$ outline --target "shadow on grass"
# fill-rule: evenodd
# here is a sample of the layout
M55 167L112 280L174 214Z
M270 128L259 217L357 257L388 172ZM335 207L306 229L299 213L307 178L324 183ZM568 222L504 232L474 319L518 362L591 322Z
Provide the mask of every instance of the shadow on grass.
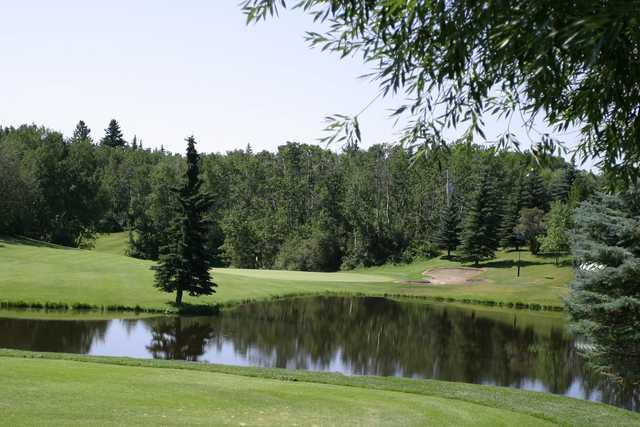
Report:
M26 237L18 236L0 236L0 242L7 244L11 244L27 246L38 247L42 247L60 249L65 249L70 250L75 248L64 246L59 245Z
M491 261L482 263L478 266L485 268L512 268L517 267L518 263L517 260L498 260L496 261ZM534 261L525 260L521 260L519 263L522 268L530 266L541 265L547 265L551 264L550 262Z
M541 253L537 255L544 259L549 261L550 264L558 265L558 267L569 266L573 266L573 259L565 254L563 254L558 257L554 254L550 253ZM558 259L558 263L556 264L556 259Z
M459 262L461 263L465 261L460 257L455 255L449 255L451 256L445 255L443 255L439 257L439 259L454 262Z

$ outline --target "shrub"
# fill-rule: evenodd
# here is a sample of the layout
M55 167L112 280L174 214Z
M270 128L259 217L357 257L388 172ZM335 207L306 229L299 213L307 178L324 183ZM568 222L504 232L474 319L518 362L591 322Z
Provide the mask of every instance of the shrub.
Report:
M276 258L275 265L276 269L307 271L336 271L339 266L339 257L337 241L331 235L317 231L307 238L294 237L286 241L281 247Z

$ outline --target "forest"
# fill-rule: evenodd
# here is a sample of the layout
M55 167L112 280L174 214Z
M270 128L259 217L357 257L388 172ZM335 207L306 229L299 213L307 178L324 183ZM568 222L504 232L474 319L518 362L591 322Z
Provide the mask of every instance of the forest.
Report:
M603 186L603 178L581 169L560 157L549 156L542 163L529 152L498 150L490 145L452 144L445 149L423 152L396 144L377 144L363 149L352 143L342 147L286 142L274 152L254 152L249 144L246 149L220 153L201 154L199 162L203 193L211 200L207 212L207 244L216 265L248 268L331 271L427 258L458 249L455 255L465 261L489 260L497 249L527 245L534 254L541 252L556 255L569 251L568 232L572 210ZM157 260L170 237L169 232L177 207L176 189L184 179L186 164L184 155L144 147L141 139L125 140L118 121L112 119L102 137L96 138L81 120L70 138L45 126L28 125L0 128L0 234L25 236L66 246L90 247L97 233L129 231L129 256Z

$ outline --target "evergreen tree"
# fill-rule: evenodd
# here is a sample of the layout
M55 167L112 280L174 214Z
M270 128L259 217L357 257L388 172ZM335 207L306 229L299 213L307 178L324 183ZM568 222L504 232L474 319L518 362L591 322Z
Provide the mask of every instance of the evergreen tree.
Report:
M640 288L640 209L637 203L639 194L636 190L621 197L600 194L592 201L584 202L576 209L573 245L573 251L577 268L566 303L567 308L574 327L589 338L594 345L588 354L591 361L605 372L628 384L637 383L640 379Z
M596 186L593 175L583 172L579 172L575 174L568 197L568 203L571 208L575 208L582 202L588 199L596 190Z
M451 251L456 249L460 242L460 212L459 205L455 197L452 197L448 204L445 204L441 212L441 220L437 243L443 248L447 249L447 257L451 258Z
M525 177L524 183L525 185L525 196L523 206L525 208L537 208L546 212L548 209L548 194L543 179L535 168L531 168L529 172Z
M84 121L80 120L76 126L74 130L73 135L71 139L72 142L86 141L91 142L92 140L90 136L91 131L87 126Z
M571 212L568 206L561 202L557 201L552 203L550 211L545 218L546 234L540 240L540 248L542 252L554 254L556 265L558 265L558 260L559 254L569 251L569 230L572 226L571 221Z
M112 147L122 147L126 146L126 141L124 140L122 132L118 123L115 119L112 119L109 124L105 131L105 135L101 141L101 145Z
M572 183L570 173L567 166L561 170L557 170L554 175L553 179L550 186L551 199L554 201L558 201L565 202L568 197Z
M525 188L523 185L523 179L521 175L519 175L517 181L514 183L512 191L508 198L505 208L505 212L503 218L500 232L501 238L500 245L505 248L514 246L517 251L524 242L522 236L516 229L520 218L520 212L523 207L526 195Z
M212 282L209 270L213 265L212 252L207 243L208 222L205 218L206 213L213 201L205 194L200 189L202 182L199 175L199 156L195 148L196 140L192 137L187 138L187 169L184 183L181 188L176 190L179 204L172 226L172 239L167 246L163 247L158 266L154 267L155 273L155 286L166 292L176 292L176 304L181 305L183 292L188 292L190 296L209 295L215 292L216 284Z
M489 259L493 258L496 251L499 245L499 236L500 210L497 196L494 185L493 179L486 170L482 176L481 180L476 191L471 197L467 206L462 227L461 242L460 252L463 258L472 261L477 266L480 260Z

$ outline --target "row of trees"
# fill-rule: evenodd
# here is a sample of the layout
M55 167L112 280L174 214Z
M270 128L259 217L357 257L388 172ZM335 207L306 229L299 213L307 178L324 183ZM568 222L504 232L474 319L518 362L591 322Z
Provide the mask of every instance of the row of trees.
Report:
M350 144L340 154L313 145L287 143L274 152L254 153L251 148L201 156L198 161L202 189L212 197L206 211L208 247L212 250L215 264L251 268L274 268L308 270L332 270L411 260L458 248L463 257L476 261L491 257L498 246L518 247L525 237L536 252L538 248L537 240L543 215L553 206L574 207L598 186L597 177L579 170L559 158L553 158L541 169L529 153L499 152L483 147L464 144L452 146L450 150L414 158L414 153L399 146L375 145L365 151ZM43 127L29 126L2 129L0 136L0 174L6 175L0 209L0 233L25 235L69 246L89 244L94 233L130 230L130 255L141 258L158 259L161 248L171 242L170 232L180 200L172 188L183 185L187 163L183 157L160 150L144 149L138 141L127 144L117 123L113 120L99 144L93 144L90 130L80 121L71 139Z
M513 0L508 2L422 1L305 0L288 4L289 9L298 7L316 22L326 23L322 32L307 31L309 43L342 58L361 55L382 95L398 95L407 100L392 114L406 124L399 139L404 142L421 144L426 152L441 150L443 130L467 128L462 137L469 141L483 136L486 119L502 118L505 128L495 141L500 145L520 145L510 128L513 116L523 119L528 132L538 118L559 133L575 127L580 131L575 151L598 162L612 188L634 188L640 176L640 88L639 33L640 8L636 2L591 0L567 2ZM579 268L567 306L573 321L595 343L592 360L625 377L629 367L637 371L640 345L640 301L637 284L638 210L626 200L618 200L611 206L586 205L574 216L577 223L575 236L576 262L598 268ZM241 3L249 23L281 15L288 2L274 0L245 0ZM329 140L339 136L359 140L358 116L331 115ZM568 220L567 207L555 207L554 214L547 219L548 233L541 242L543 250L564 238L558 231ZM508 233L523 216L527 225L540 224L541 212L517 209L517 203L510 203ZM558 140L542 132L532 150L541 158L557 148ZM486 207L487 218L494 218L490 208ZM482 241L474 238L475 246L481 249ZM637 376L632 376L631 384L638 384Z

